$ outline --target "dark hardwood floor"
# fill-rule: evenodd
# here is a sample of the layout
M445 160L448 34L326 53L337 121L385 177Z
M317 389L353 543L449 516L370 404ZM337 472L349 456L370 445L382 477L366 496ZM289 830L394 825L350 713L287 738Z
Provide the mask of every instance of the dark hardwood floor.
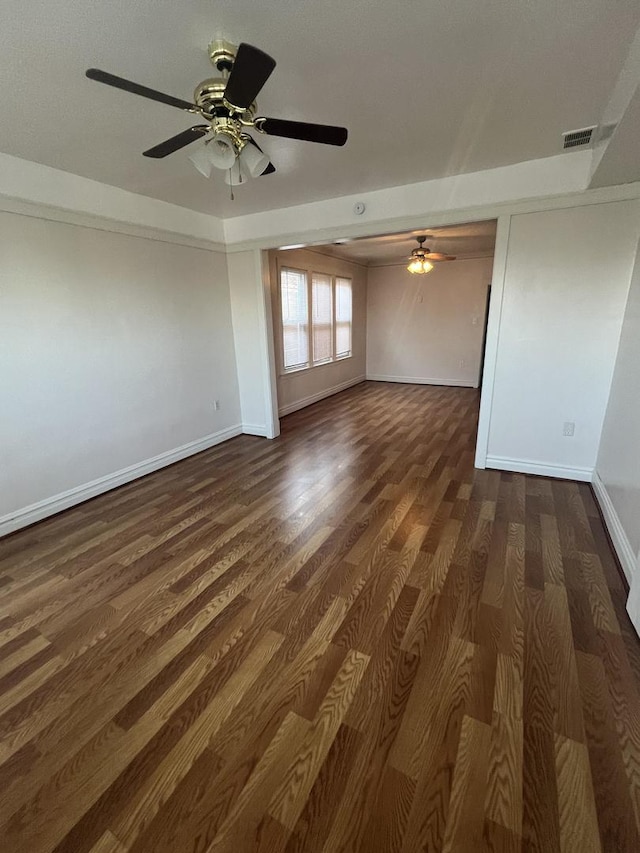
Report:
M478 397L474 390L366 383L286 418L278 441L242 436L0 541L0 848L8 853L139 853L404 851L640 852L640 646L624 611L625 592L588 485L472 468Z

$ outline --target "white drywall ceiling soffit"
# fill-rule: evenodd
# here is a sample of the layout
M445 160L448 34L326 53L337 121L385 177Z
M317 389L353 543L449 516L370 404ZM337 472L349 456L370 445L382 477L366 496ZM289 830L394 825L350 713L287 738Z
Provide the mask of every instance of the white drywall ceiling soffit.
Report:
M34 0L27 4L3 3L0 12L0 73L2 77L2 152L220 217L235 216L542 158L556 154L562 130L598 124L640 21L639 0L582 0L578 3L478 3L473 0L400 0L394 4L333 0L323 2L272 0L266 7L251 0L223 0L214 6L207 0L143 0L88 4L82 0ZM277 59L277 67L258 98L261 115L347 126L350 138L344 149L260 136L277 172L239 187L232 202L221 174L208 181L192 169L187 148L157 162L141 157L141 152L195 124L185 112L89 81L83 71L94 66L183 99L191 99L195 84L212 75L206 47L215 36L256 45Z

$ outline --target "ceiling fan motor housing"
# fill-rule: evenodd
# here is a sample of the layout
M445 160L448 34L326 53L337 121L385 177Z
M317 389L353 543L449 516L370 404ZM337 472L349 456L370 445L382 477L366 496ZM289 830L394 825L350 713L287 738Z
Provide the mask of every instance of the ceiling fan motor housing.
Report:
M200 109L205 116L211 118L217 115L228 115L229 111L224 104L224 93L226 86L226 80L222 78L209 78L198 84L194 91L194 102Z
M210 120L221 117L226 118L232 116L242 124L243 122L250 123L256 110L255 102L244 110L231 109L229 104L225 101L224 96L228 80L228 75L233 67L237 52L237 47L229 42L219 39L211 42L209 46L210 61L222 75L221 77L209 78L198 84L194 91L194 101L204 117ZM238 125L238 135L241 129Z

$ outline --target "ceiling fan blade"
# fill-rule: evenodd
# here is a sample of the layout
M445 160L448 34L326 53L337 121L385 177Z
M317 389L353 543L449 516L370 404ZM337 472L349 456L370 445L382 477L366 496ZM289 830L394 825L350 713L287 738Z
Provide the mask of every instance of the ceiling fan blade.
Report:
M181 109L193 112L197 112L197 108L193 104L147 87L98 69L90 68L85 72L88 78L125 91Z
M271 118L262 117L255 120L255 124L258 130L270 135L338 146L342 146L347 142L348 133L347 128Z
M439 261L443 261L454 260L457 258L454 256L447 255L443 253L434 252L430 252L425 255L427 260L432 261L432 260Z
M225 90L224 96L226 101L232 106L240 110L245 110L251 105L273 71L276 65L275 60L263 51L249 44L240 43Z
M157 159L165 157L170 154L191 143L206 133L210 130L210 125L199 125L188 129L165 141L143 152L143 156Z

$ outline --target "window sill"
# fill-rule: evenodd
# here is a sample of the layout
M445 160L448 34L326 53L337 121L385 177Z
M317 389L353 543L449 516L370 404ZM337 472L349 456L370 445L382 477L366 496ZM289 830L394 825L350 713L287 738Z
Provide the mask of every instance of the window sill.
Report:
M286 369L279 373L279 377L284 377L305 372L332 365L349 359L353 357L352 352L350 354L338 357L318 364Z

